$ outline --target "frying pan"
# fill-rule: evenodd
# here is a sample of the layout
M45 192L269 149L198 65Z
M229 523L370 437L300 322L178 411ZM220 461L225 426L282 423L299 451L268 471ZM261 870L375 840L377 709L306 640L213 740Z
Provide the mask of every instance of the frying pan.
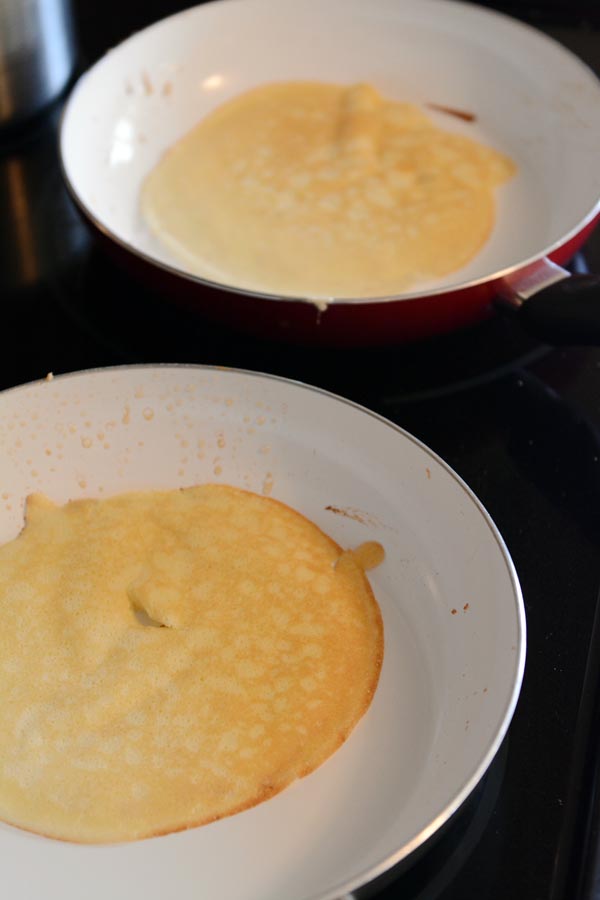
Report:
M126 490L174 488L213 480L268 494L305 514L344 548L375 539L384 545L387 559L369 575L384 620L385 646L382 674L372 705L340 750L315 772L259 806L201 828L129 844L86 846L46 839L0 824L4 895L14 900L147 900L215 898L219 900L335 900L398 864L406 865L463 803L485 772L503 740L517 702L525 660L525 614L517 576L503 540L485 510L460 478L430 450L388 420L326 392L279 378L220 368L166 365L115 368L66 375L0 393L0 542L14 538L22 527L24 497L40 490L58 503L86 496L104 497Z
M583 243L598 219L600 191L600 82L578 58L537 31L502 15L452 0L232 0L223 0L187 10L146 28L109 52L79 80L66 106L59 140L65 181L82 212L105 246L137 274L166 296L214 318L265 336L340 345L381 344L422 338L470 324L488 315L492 299L500 295L515 305L525 298L520 314L531 328L551 327L541 335L552 340L600 338L593 300L597 278L570 276L560 268ZM442 127L483 140L512 157L518 165L517 177L499 190L495 228L483 250L467 265L448 277L418 285L413 291L385 297L334 299L324 310L304 298L267 295L210 282L191 273L151 236L140 215L139 192L144 177L171 145L218 104L260 83L289 79L315 79L344 83L371 81L387 96L420 104ZM468 111L472 121L439 109Z

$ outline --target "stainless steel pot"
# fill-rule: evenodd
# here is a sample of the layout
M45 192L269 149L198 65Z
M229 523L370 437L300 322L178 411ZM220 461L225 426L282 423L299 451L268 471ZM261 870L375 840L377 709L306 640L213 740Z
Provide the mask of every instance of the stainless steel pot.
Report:
M22 122L41 110L61 93L72 73L75 54L69 0L0 0L0 128Z

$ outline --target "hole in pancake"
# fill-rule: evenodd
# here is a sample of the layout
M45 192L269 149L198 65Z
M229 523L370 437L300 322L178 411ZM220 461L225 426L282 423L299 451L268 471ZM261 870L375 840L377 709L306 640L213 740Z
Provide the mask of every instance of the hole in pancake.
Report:
M172 622L168 609L169 603L165 604L164 592L160 590L157 591L147 565L144 565L138 576L127 588L127 594L133 614L138 623L147 627L172 627Z
M162 628L169 627L164 623L160 622L152 618L144 609L132 605L133 613L138 623L148 627L155 627Z

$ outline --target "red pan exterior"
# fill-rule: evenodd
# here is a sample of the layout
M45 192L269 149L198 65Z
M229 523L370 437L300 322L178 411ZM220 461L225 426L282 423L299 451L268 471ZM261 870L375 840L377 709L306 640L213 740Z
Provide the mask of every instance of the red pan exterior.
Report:
M322 313L310 303L270 300L208 287L174 274L146 261L117 244L94 227L93 230L105 249L134 276L168 301L206 317L258 337L300 344L327 346L379 346L412 342L460 329L487 318L492 312L491 302L496 292L494 279L466 288L441 294L430 294L422 298L375 303L334 304ZM550 258L558 264L566 264L586 240L600 220L600 214L574 236L551 254Z

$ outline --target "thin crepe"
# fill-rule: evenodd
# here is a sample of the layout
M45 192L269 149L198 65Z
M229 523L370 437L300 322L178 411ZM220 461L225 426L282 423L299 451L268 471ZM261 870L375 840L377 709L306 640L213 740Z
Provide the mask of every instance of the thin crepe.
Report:
M78 500L59 507L37 494L28 499L26 526L19 537L0 548L0 819L48 836L82 843L133 840L210 822L261 802L319 766L344 741L372 701L384 653L381 614L357 556L345 552L303 516L277 501L225 486L207 485L183 490L126 493L104 500Z

